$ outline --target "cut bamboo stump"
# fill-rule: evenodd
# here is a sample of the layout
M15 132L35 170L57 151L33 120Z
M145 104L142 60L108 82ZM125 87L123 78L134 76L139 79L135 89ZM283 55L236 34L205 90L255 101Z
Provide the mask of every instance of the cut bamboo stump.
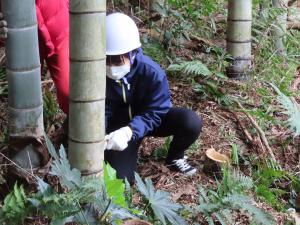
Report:
M207 174L208 175L210 175L218 177L218 178L221 177L221 170L222 164L228 164L229 166L231 159L230 161L229 157L216 151L214 148L211 148L206 151L206 159L204 163L203 172Z

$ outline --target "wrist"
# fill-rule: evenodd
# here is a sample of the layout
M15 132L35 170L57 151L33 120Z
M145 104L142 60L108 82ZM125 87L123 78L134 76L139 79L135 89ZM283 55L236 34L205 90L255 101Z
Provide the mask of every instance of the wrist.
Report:
M133 132L130 126L126 126L125 128L124 126L124 130L126 135L128 139L128 141L131 140L132 136L133 136Z

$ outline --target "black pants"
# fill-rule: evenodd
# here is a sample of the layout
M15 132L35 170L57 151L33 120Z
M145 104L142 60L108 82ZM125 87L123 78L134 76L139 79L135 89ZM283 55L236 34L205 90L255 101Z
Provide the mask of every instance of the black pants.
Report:
M196 141L202 129L202 121L200 117L194 112L190 110L183 108L171 108L164 118L160 127L151 133L146 136L162 137L173 136L172 142L171 142L166 161L168 163L175 159L183 158L185 150ZM134 172L137 168L138 153L138 149L140 145L142 140L140 140L135 142L131 141L128 143L128 147L122 151L114 151L110 150L104 152L105 161L109 163L117 172L117 176L122 179L126 177L129 182L134 182Z

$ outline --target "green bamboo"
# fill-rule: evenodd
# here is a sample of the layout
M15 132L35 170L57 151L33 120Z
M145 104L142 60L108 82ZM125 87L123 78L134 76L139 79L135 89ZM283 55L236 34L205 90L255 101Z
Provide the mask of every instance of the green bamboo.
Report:
M35 0L2 0L2 7L4 15L8 25L8 34L6 44L7 69L8 89L9 123L9 135L11 147L18 140L31 138L36 139L42 136L44 132L43 121L43 115L42 96L40 74L40 63L38 45L37 24L35 6ZM38 154L34 150L32 145L28 145L23 149L18 149L19 154L13 159L23 166L28 168L30 163L32 167L39 166L39 159Z
M287 27L287 0L272 0L273 7L276 8L282 12L277 16L276 21L273 32L274 36L274 43L277 53L281 55L285 55L286 51L284 41L285 43L285 38Z
M71 0L70 3L70 101L69 124L69 158L71 166L80 170L83 175L101 174L102 168L102 162L104 158L104 144L105 130L104 126L105 112L105 97L106 75L105 30L106 0Z
M229 77L236 78L241 78L247 76L250 71L251 65L251 35L252 13L252 0L229 0L228 5L227 31L227 52L234 58L230 64L226 69L226 72Z

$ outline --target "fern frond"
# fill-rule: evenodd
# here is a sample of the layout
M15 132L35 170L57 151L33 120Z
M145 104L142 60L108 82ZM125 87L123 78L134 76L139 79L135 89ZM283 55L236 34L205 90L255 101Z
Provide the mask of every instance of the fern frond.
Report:
M234 224L233 220L231 216L232 212L236 210L240 210L250 215L257 224L274 224L274 222L269 214L266 213L260 209L252 205L252 198L243 194L235 193L231 193L229 192L225 195L217 197L215 196L217 193L211 190L206 192L203 188L200 187L199 190L200 192L201 190L202 200L204 195L207 200L209 201L205 203L200 201L200 205L195 207L196 213L202 213L206 219L209 224L213 224L213 217L218 220L222 224ZM213 197L210 196L213 194Z
M228 220L228 224L234 224L233 219L231 215L231 211L228 209L223 209L225 210L221 210L220 212L226 220L227 222Z
M253 186L253 181L251 177L247 176L246 176L240 172L239 172L236 170L234 170L233 173L233 179L235 179L235 182L242 188L243 188L244 191L247 190L251 189Z
M229 205L234 209L240 210L251 215L256 223L261 225L268 224L274 224L275 221L273 220L271 216L260 209L251 204L253 200L249 197L245 195L239 194L231 194L229 195L223 199L223 203Z
M218 212L216 212L215 215L218 220L221 224L222 225L227 225L226 218L224 218L223 214L222 214Z
M206 192L202 186L199 186L198 190L199 192L199 200L200 204L208 203L209 201L208 196L207 198L207 194Z
M151 180L146 178L144 183L141 178L137 173L135 173L135 177L138 191L146 198L155 216L160 220L162 224L166 225L168 220L171 224L178 225L182 225L186 224L186 222L182 217L177 214L178 210L182 208L179 204L176 204L170 201L170 197L169 193L155 189Z
M211 216L207 216L209 217L205 217L205 218L209 225L215 225L215 224Z
M202 61L185 61L179 64L172 64L166 69L169 71L173 71L178 72L180 71L188 75L203 76L210 76L211 74L210 70L208 69L206 65L201 62Z
M67 158L65 150L62 144L59 150L59 155L57 154L55 149L53 145L45 133L45 138L46 144L50 154L54 159L51 165L51 169L50 174L58 176L60 180L61 184L69 189L73 189L76 187L80 187L82 184L81 175L80 171L75 168L71 169L69 162Z
M8 222L8 224L18 224L25 219L30 210L28 207L27 202L27 198L24 191L23 186L18 186L17 183L14 186L13 190L6 196L4 200L4 204L1 209L3 216L4 221Z
M222 180L219 182L218 180L217 183L218 191L217 191L220 196L225 196L229 193L241 193L245 192L253 187L253 181L251 177L243 175L242 173L236 170L232 170L232 169L228 167L224 167L223 169L222 167L223 176Z
M277 93L278 94L277 99L284 109L284 114L288 115L289 118L288 118L287 122L291 130L294 131L295 135L296 136L300 135L300 110L297 103L291 98L290 98L281 92L275 85L271 84L271 85Z

